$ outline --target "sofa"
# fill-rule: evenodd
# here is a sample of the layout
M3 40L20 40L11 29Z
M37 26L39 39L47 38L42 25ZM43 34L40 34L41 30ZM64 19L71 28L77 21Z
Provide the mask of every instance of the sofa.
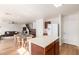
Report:
M14 31L5 31L5 32L2 36L1 34L1 39L13 39L15 37L13 36L19 33L20 32Z

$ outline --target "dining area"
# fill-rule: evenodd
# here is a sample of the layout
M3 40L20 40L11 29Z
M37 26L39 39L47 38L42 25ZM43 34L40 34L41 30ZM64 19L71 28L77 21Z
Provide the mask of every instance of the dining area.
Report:
M32 37L32 35L27 36L25 35L20 34L16 34L13 36L5 37L1 37L0 44L0 55L23 55L27 53L27 51L29 55L30 54L29 47L29 43L28 39L29 41Z

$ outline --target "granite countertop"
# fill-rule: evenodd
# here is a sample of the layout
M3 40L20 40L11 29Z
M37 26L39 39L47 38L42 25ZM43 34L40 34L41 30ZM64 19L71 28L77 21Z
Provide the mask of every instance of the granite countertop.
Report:
M57 37L49 37L46 36L38 38L33 38L31 39L31 43L33 43L44 48L46 47L53 42L59 38Z

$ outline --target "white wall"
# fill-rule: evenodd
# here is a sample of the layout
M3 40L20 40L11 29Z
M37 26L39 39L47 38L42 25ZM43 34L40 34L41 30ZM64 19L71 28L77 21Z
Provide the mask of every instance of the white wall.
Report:
M74 45L79 46L79 12L71 15L65 16L63 18L63 43L66 43Z
M44 32L43 33L44 29L44 24L43 19L38 19L40 20L36 20L36 36L38 37L42 37Z
M2 22L0 22L0 34L4 34L5 31L16 31L21 32L22 30L22 24L10 24Z

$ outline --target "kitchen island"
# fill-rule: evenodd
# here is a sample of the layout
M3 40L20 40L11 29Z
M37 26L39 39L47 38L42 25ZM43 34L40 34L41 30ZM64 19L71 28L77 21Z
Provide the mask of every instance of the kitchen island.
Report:
M34 55L58 55L59 53L59 38L57 37L53 37L55 36L51 37L43 36L44 37L34 38L31 40L31 54Z

